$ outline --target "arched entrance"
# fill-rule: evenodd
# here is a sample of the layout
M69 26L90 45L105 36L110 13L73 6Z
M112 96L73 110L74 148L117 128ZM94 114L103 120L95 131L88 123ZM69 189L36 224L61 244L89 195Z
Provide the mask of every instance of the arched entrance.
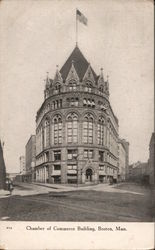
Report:
M91 168L88 168L86 171L86 182L91 182L92 180L92 178L93 172Z

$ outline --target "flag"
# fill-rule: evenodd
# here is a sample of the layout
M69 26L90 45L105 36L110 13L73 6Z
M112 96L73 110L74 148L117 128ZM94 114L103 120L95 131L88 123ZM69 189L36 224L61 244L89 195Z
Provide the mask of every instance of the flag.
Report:
M77 20L78 20L85 25L87 25L88 20L87 19L77 8L76 13Z

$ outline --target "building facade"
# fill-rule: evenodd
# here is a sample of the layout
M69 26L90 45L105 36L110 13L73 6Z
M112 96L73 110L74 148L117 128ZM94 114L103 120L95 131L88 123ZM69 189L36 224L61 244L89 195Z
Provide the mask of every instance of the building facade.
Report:
M149 181L151 185L155 185L155 133L152 133L151 140L150 138L149 151Z
M21 156L19 157L20 167L20 174L24 174L22 175L26 174L26 169L25 160L25 156Z
M25 150L25 158L26 174L26 181L34 181L35 179L35 172L36 156L36 137L35 135L31 135L26 145Z
M143 184L147 184L148 186L149 182L149 166L148 162L143 162L137 161L139 162L133 163L133 164L129 166L129 180L131 181L138 182Z
M118 177L119 181L123 181L125 180L126 168L126 152L124 146L121 142L121 140L119 140L118 143L119 161L118 167L119 167L118 173Z
M36 181L40 182L59 183L69 183L106 182L112 179L117 179L118 169L118 120L114 114L109 101L109 86L108 77L105 81L102 68L98 77L78 47L77 45L61 69L57 69L53 80L47 76L44 94L44 101L37 113L36 120L36 165L35 169L36 175Z
M118 164L119 169L118 172L118 178L120 181L124 181L126 180L128 175L129 175L129 143L124 139L119 139L118 142L118 155L119 159Z

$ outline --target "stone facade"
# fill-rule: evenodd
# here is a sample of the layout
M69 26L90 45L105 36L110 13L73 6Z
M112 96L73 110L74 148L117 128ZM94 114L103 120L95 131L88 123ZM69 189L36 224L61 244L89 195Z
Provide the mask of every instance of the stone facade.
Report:
M25 177L26 181L34 181L35 179L35 169L34 171L36 159L36 137L35 135L31 135L26 145L25 150L25 161L26 173Z
M129 166L129 178L128 178L130 181L139 182L143 184L147 184L148 186L149 182L149 167L148 162L143 162L137 161L139 162L133 163L133 164Z
M47 76L44 94L45 99L37 113L36 120L36 165L35 169L36 175L36 181L40 182L59 183L67 183L106 182L112 179L117 180L118 170L118 120L114 114L109 101L109 86L108 77L105 81L103 74L103 69L98 77L81 52L77 45L59 72L58 66L53 80Z
M19 157L20 167L20 174L26 174L26 170L25 159L25 155L24 157L23 155Z
M129 175L129 143L124 139L119 139L118 142L118 147L119 157L118 168L119 166L118 178L120 181L124 181L126 180L128 175Z

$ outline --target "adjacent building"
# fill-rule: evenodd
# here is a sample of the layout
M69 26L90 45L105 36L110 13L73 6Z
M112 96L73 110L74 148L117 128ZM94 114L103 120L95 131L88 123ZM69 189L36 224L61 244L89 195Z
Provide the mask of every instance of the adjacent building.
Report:
M118 154L119 158L118 165L118 180L121 181L126 181L124 180L128 179L129 171L129 143L124 139L118 139Z
M6 169L3 153L3 149L4 143L1 144L1 139L0 142L0 191L1 189L4 190L6 189Z
M25 173L26 175L26 171L25 160L25 156L21 156L19 157L20 167L20 174L24 175Z
M149 151L149 180L151 185L155 185L155 133L152 133L151 140L150 138Z
M77 45L61 69L57 68L54 78L51 80L47 74L46 84L44 92L44 101L37 113L36 120L36 164L35 169L36 177L36 181L40 182L59 183L90 183L106 182L112 179L116 181L118 176L118 120L114 113L109 100L109 80L104 78L102 67L99 75L97 75L78 47ZM30 160L26 161L26 168L29 169L30 165Z
M31 135L26 145L25 150L25 160L26 176L26 181L34 181L35 179L35 171L34 171L36 159L35 160L36 156L36 137L35 135Z
M129 166L129 180L132 181L139 182L145 184L149 184L149 167L148 162L143 162L137 161L139 162L133 163L133 164Z

